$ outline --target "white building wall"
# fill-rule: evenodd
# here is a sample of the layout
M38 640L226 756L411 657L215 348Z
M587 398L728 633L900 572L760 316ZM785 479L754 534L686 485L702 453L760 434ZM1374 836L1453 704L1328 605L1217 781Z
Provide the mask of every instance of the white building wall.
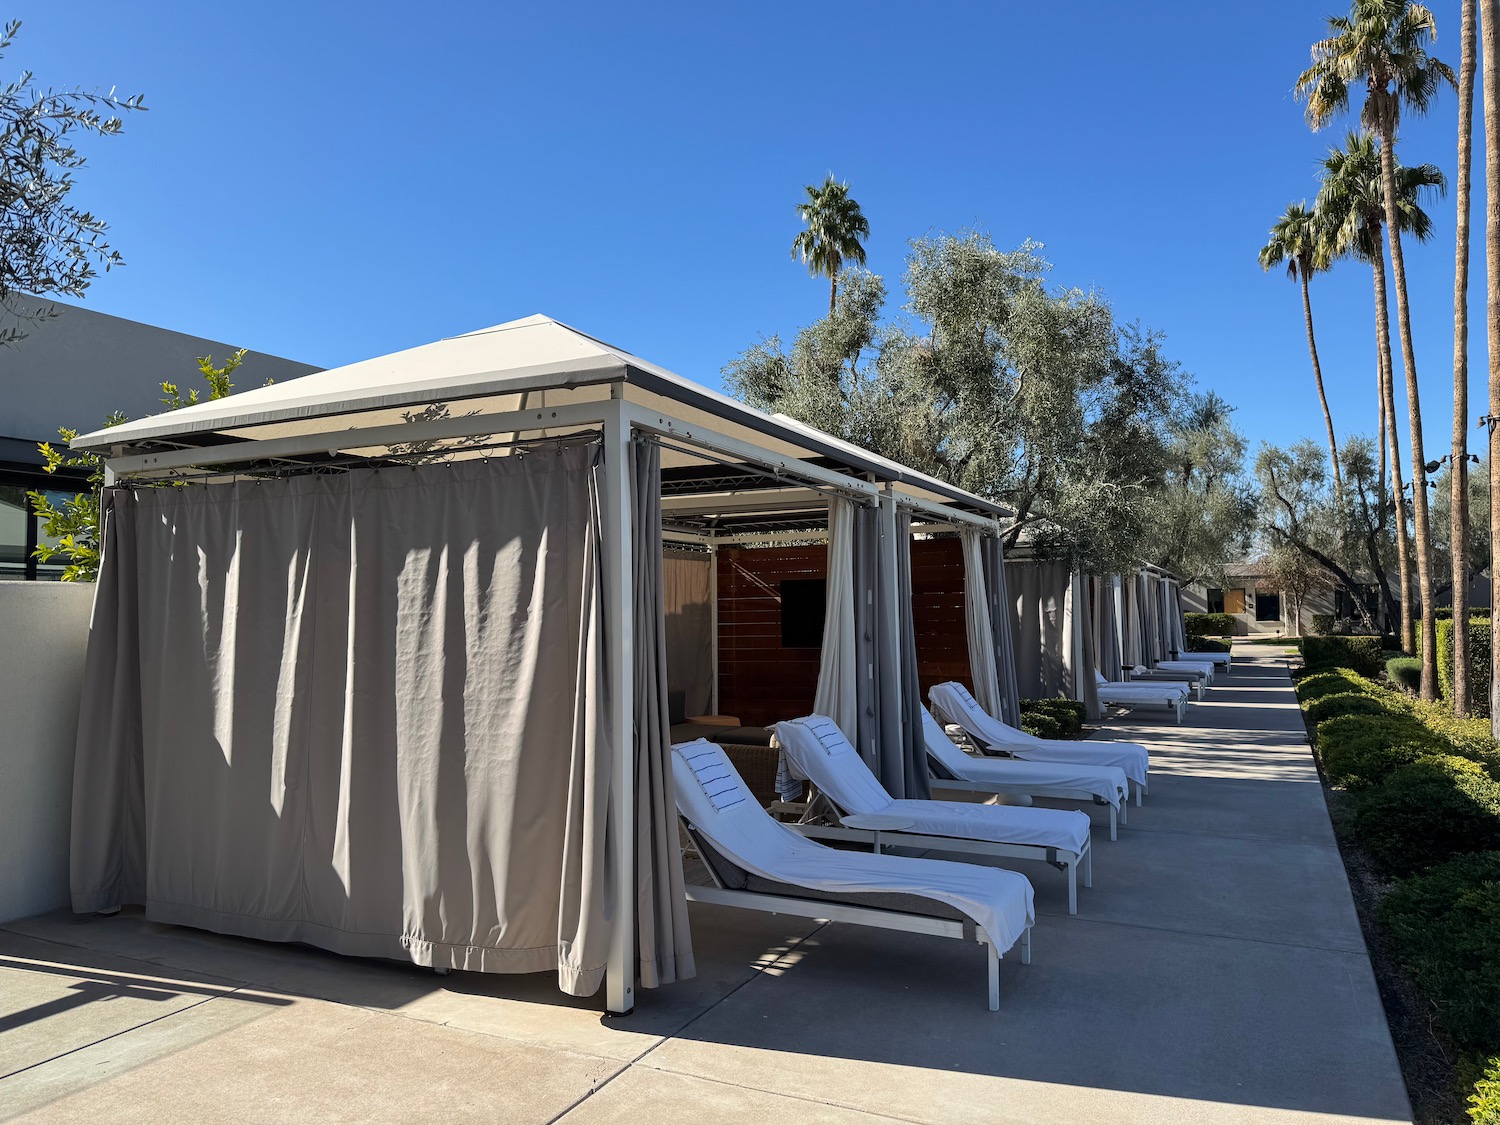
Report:
M73 757L82 675L94 586L86 583L40 583L0 582L0 922L63 907L69 903L68 866Z

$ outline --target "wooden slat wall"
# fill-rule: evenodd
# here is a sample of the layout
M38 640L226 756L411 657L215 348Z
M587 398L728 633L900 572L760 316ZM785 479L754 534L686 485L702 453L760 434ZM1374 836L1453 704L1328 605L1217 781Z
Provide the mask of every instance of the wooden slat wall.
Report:
M826 572L826 547L818 546L767 549L731 548L721 550L718 563L720 712L737 716L743 725L763 725L808 714L812 710L821 655L817 648L782 648L780 583L785 580L825 578Z
M826 547L811 547L721 550L719 557L718 580L720 710L747 725L764 725L810 712L816 689L820 655L818 649L781 647L781 581L826 577ZM920 540L912 544L913 604L920 686L923 699L934 684L956 679L972 689L964 614L964 577L960 543L957 539Z
M917 540L912 545L913 611L920 690L924 704L932 685L956 679L972 691L972 685L964 610L965 587L961 543L957 538Z

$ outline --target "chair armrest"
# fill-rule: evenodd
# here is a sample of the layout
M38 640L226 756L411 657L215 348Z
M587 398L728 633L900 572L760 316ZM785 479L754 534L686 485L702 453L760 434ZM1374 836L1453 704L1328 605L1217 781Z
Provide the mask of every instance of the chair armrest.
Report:
M840 823L846 827L863 830L886 831L898 831L911 828L916 822L909 817L886 814L854 814L841 817Z

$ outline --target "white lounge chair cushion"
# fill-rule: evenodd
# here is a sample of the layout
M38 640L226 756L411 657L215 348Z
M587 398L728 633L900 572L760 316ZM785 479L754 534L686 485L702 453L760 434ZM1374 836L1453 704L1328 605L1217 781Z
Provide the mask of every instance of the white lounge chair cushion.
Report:
M1215 666L1211 663L1204 661L1176 660L1158 661L1155 667L1157 671L1170 672L1188 672L1206 678L1209 682L1213 682Z
M923 736L928 755L956 780L1012 786L1075 790L1088 793L1117 807L1128 793L1128 780L1123 770L1114 766L1096 766L1078 762L1048 762L1023 760L1018 758L979 758L966 753L954 744L926 706L922 706Z
M745 870L763 878L812 890L836 893L894 893L915 895L944 903L974 919L1000 953L1009 950L1035 920L1033 888L1024 875L999 868L934 859L912 858L828 848L773 820L749 792L720 747L703 739L673 747L672 764L678 810L719 852Z
M1106 702L1121 702L1158 703L1174 707L1184 701L1192 690L1190 684L1174 681L1108 682L1096 672L1096 687L1100 700Z
M1226 667L1230 667L1232 658L1230 653L1191 652L1179 652L1179 659L1210 663Z
M1018 757L1030 760L1114 766L1122 769L1130 780L1145 785L1149 766L1149 753L1141 744L1087 740L1062 740L1042 739L1012 727L984 711L966 688L956 681L932 687L929 697L937 711L985 745L1000 748Z
M799 771L804 774L845 814L884 814L911 820L909 833L1061 849L1081 854L1089 838L1091 819L1083 812L928 800L895 800L890 797L835 723L826 716L815 715L776 724L777 740Z

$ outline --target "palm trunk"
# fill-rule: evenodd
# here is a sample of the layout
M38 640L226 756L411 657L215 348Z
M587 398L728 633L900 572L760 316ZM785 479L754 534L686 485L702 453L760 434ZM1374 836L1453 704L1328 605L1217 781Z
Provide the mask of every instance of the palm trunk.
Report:
M1393 123L1387 118L1381 121L1381 157L1386 216L1386 229L1391 257L1392 275L1396 291L1397 321L1401 345L1408 404L1408 416L1413 474L1412 514L1417 578L1422 611L1420 698L1430 701L1437 696L1435 624L1432 590L1430 528L1421 418L1420 394L1409 312L1396 191Z
M1400 625L1402 650L1409 655L1415 651L1414 625L1411 610L1411 563L1407 527L1406 503L1400 464L1399 433L1395 424L1395 412L1388 300L1383 252L1378 237L1372 241L1374 249L1373 271L1376 309L1378 354L1380 359L1381 398L1386 437L1390 453L1390 491L1396 539L1400 588Z
M1468 409L1468 320L1467 293L1469 277L1473 96L1475 61L1475 0L1462 0L1461 55L1459 82L1459 118L1454 306L1454 393L1452 430L1450 538L1453 586L1452 595L1454 634L1453 710L1456 717L1467 717L1469 710L1468 582L1469 540L1467 421Z
M1298 272L1301 283L1306 330L1316 387L1326 425L1336 497L1341 520L1346 517L1342 482L1335 430L1326 396L1316 344L1310 300L1308 271L1300 266Z
M1482 49L1486 192L1487 328L1489 364L1489 413L1491 417L1500 416L1500 62L1496 56L1500 49L1500 4L1495 0L1484 0L1479 6ZM1500 459L1495 426L1491 422L1488 439L1488 453L1491 494L1490 517L1491 544L1500 543ZM1490 706L1492 733L1500 739L1500 661L1500 615L1494 612L1492 595L1491 656L1492 668Z
M837 275L835 274L830 276L830 287L829 316L831 317L835 314L837 286Z

